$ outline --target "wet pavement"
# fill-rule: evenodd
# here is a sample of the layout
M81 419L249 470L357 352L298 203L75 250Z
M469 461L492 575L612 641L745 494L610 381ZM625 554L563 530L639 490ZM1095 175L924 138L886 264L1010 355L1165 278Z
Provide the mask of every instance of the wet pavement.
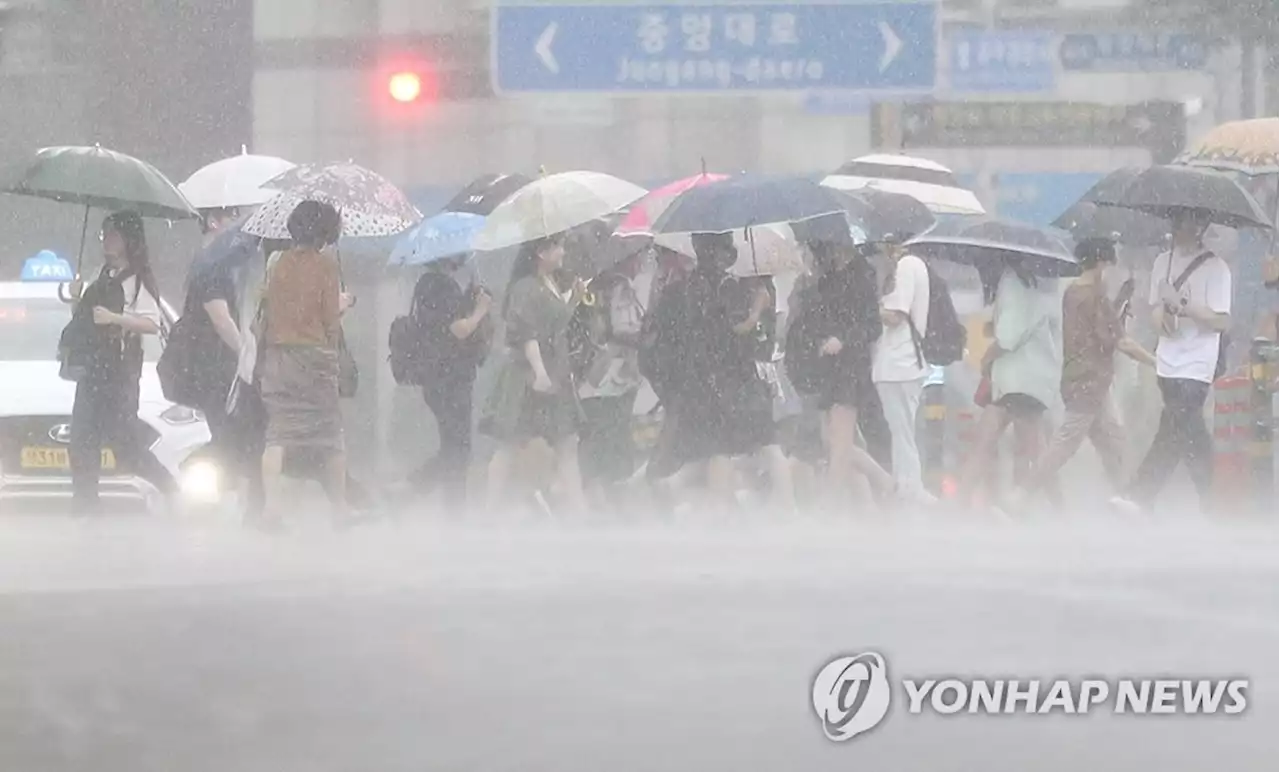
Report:
M186 771L613 770L1251 770L1277 767L1278 606L1276 529L1238 524L1158 523L960 526L947 522L895 526L822 522L640 526L496 525L469 527L384 523L339 535L314 522L274 538L220 525L129 519L100 523L30 518L5 520L0 556L0 770ZM882 652L892 676L1119 677L1123 676L1248 677L1250 705L1242 716L908 716L899 700L882 726L845 744L826 741L810 705L811 678L837 652Z

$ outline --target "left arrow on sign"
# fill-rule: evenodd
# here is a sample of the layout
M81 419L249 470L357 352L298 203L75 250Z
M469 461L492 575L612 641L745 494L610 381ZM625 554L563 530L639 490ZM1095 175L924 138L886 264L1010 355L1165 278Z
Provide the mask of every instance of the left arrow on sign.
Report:
M539 37L534 48L534 52L549 71L554 74L559 74L559 65L550 49L559 25L555 22L551 22L544 30Z
M879 21L878 27L884 42L884 52L879 62L879 72L883 73L896 58L902 49L903 43L901 39L892 28L885 21Z

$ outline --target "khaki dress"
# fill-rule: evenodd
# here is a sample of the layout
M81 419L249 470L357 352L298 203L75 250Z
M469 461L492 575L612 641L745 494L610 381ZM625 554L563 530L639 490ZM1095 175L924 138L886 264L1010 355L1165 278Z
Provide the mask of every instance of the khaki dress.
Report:
M506 356L485 406L479 428L483 433L505 442L521 442L540 437L553 445L577 433L583 417L575 391L570 365L567 334L574 307L537 276L530 276L519 280L511 289L504 314ZM547 372L556 388L553 394L541 394L532 388L534 375L522 349L529 340L537 340Z

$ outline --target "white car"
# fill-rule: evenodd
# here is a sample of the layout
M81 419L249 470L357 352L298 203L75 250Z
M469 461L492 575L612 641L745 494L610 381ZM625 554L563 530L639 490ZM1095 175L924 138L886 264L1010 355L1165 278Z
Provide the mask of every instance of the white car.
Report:
M71 317L71 308L58 298L58 283L49 281L0 282L0 508L29 511L52 499L70 499L72 490L68 459L72 410L76 384L60 378L56 352L61 332ZM151 451L175 479L185 498L199 504L213 503L217 495L216 477L196 452L209 443L210 433L201 413L165 400L155 367L163 344L157 336L145 336L138 420L145 424ZM139 503L149 507L158 501L159 493L152 484L121 467L106 447L99 491L104 503L117 499L136 508ZM162 312L171 323L176 317L171 306L161 300Z

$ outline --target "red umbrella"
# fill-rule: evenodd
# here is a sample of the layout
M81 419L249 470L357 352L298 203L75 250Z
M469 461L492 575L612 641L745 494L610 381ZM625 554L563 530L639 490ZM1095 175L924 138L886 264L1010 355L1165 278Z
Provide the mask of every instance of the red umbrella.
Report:
M649 233L653 222L680 195L693 188L727 179L729 175L703 173L673 182L650 192L636 203L632 207L616 229L616 234L627 235Z

